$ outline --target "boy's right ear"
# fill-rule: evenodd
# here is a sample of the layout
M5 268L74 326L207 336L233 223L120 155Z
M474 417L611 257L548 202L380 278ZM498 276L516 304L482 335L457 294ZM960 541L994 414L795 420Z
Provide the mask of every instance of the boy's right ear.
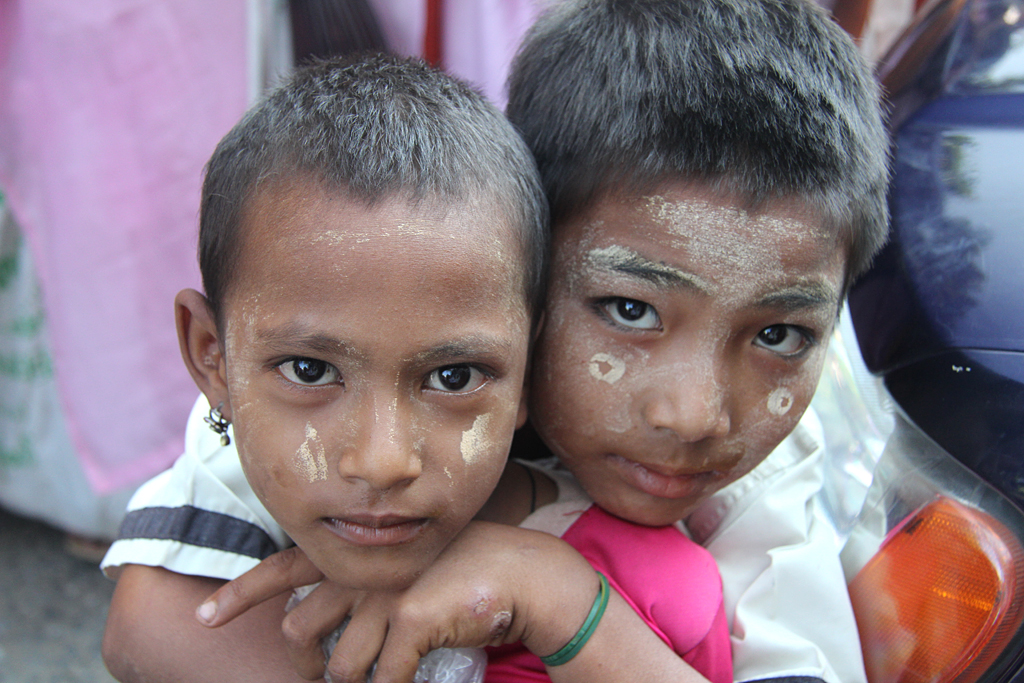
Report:
M194 381L213 407L223 404L221 411L225 418L232 419L228 398L226 375L226 363L223 347L220 342L215 318L207 300L199 291L186 289L179 292L175 299L175 316L180 348L183 360Z

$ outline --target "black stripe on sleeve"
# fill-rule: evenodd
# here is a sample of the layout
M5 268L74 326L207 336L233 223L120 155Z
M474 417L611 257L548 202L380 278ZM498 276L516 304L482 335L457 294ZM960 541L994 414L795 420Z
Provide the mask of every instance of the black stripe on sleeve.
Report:
M781 676L779 677L774 677L745 681L742 683L825 683L824 679L813 676Z
M119 539L146 539L167 540L234 553L262 560L278 550L272 538L259 526L231 516L190 506L175 507L151 507L130 511L122 522L119 532Z

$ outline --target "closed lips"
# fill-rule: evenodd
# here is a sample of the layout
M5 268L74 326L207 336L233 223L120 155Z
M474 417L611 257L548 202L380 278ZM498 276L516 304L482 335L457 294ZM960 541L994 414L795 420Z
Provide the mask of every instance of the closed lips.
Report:
M627 480L630 484L639 490L650 495L663 498L682 498L693 494L702 482L715 474L714 472L705 472L670 474L666 474L663 469L656 469L651 466L641 464L618 455L607 456L612 464Z
M371 517L367 516L343 518L324 518L325 525L334 533L344 540L356 545L377 546L395 545L408 542L414 539L428 523L428 519L393 516Z

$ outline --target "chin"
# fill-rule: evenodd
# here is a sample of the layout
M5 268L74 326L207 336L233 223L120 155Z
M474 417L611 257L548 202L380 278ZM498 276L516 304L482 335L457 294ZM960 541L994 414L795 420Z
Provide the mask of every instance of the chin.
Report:
M324 573L326 577L333 583L353 590L393 592L406 589L415 581L424 569L420 568L416 571L395 571L390 568L372 567L365 570L343 572Z
M672 525L688 516L690 511L688 510L681 513L674 512L662 514L654 513L640 516L632 515L633 519L627 518L623 518L633 523L638 525L655 527Z
M647 502L636 503L628 502L606 505L598 501L594 502L612 515L634 524L654 527L671 525L684 518L692 512L692 505L677 509L675 508L665 509Z

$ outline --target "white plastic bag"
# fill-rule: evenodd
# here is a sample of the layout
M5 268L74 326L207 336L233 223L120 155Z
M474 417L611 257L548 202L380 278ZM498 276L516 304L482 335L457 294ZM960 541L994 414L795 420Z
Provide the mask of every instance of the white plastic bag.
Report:
M431 651L421 659L414 678L414 683L483 683L487 660L484 650L476 648L442 648ZM333 632L321 641L325 662L331 655L348 623L347 619ZM290 611L319 584L297 588L286 606L286 610ZM330 673L325 671L325 682L333 683ZM372 681L375 665L369 671L368 683Z

